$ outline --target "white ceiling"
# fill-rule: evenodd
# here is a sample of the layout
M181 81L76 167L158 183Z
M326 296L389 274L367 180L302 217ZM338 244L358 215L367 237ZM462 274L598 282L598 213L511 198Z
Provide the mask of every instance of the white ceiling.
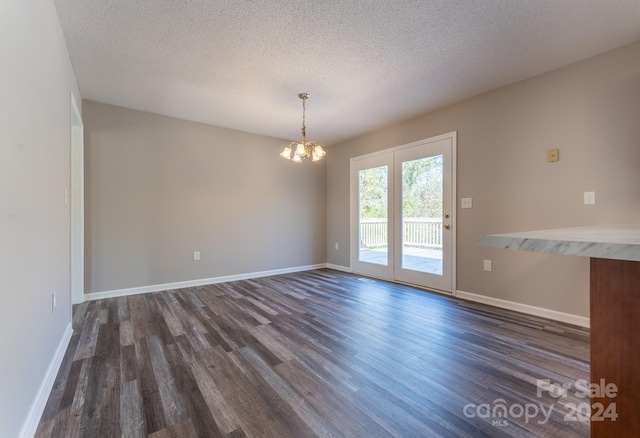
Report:
M307 131L309 140L330 144L604 52L640 40L640 0L182 0L55 0L82 97L86 99L291 140L300 137L301 102L296 94L307 91L311 96L307 103Z

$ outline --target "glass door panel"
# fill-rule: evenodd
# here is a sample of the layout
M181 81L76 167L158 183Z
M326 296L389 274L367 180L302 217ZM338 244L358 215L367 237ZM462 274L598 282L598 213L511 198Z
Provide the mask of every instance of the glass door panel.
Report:
M401 190L402 204L401 219L402 225L401 268L437 275L443 275L442 221L443 217L443 155L437 155L429 157L406 161L401 163Z
M359 234L358 257L359 261L383 265L388 265L389 258L388 225L388 166L381 166L358 171L359 221Z
M351 199L356 202L351 202L351 264L355 272L390 280L393 275L393 245L394 239L390 217L393 194L391 180L393 169L393 153L383 153L372 156L360 157L351 161Z

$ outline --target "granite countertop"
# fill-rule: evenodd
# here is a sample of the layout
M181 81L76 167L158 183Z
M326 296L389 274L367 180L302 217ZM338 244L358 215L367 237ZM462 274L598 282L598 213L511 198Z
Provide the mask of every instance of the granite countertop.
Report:
M479 245L484 246L556 254L634 261L640 261L640 225L598 225L578 227L553 229L481 236L478 240Z

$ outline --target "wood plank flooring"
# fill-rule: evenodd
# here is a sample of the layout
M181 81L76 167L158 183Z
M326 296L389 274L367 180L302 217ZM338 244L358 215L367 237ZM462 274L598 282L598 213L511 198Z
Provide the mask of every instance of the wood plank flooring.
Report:
M231 437L588 437L589 421L571 421L571 405L585 402L569 390L564 397L537 389L537 379L549 379L551 384L574 385L578 379L589 380L589 334L587 330L414 289L410 287L325 269L186 289L86 302L74 308L74 333L36 433L37 438L60 437Z

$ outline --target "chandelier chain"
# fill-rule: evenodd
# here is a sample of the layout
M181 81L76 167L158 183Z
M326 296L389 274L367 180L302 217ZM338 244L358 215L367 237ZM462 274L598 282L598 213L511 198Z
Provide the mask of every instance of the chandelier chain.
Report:
M301 130L302 134L302 138L303 142L306 142L306 99L310 96L306 93L301 93L297 96L302 100L303 107L302 128Z
M302 130L302 138L305 142L306 140L306 127L305 123L306 115L306 107L305 102L306 104L306 100L304 97L302 101L303 105L303 111Z

